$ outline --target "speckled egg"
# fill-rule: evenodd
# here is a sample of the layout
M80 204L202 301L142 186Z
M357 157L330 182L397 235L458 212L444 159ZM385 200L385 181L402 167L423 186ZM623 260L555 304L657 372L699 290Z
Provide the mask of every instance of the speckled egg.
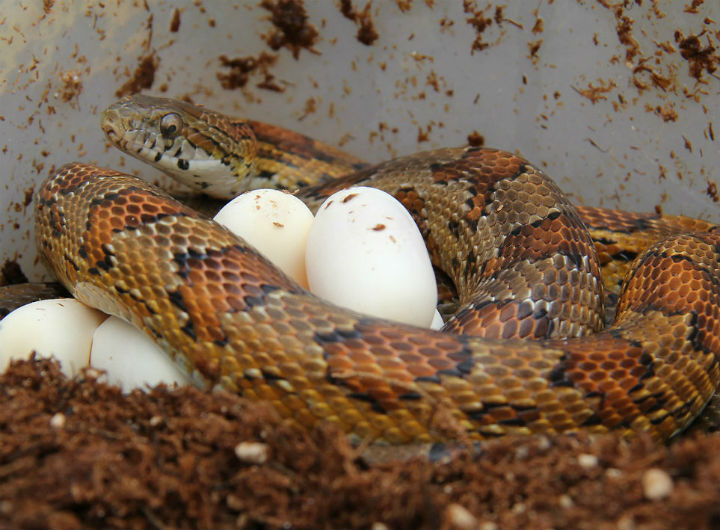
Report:
M309 286L313 293L338 305L375 316L428 328L433 320L437 301L437 287L429 256L422 237L410 214L394 197L380 190L367 187L354 187L337 192L326 200L319 209L308 235L306 253L306 267Z

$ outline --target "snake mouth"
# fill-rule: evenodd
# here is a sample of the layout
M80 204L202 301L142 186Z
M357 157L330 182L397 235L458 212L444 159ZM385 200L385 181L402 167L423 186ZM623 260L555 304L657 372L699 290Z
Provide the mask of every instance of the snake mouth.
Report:
M102 129L106 136L108 140L114 144L119 143L121 136L117 133L113 127L109 125L105 125Z
M144 148L155 149L155 143L153 140L152 145L148 145L149 134L141 135L142 131L128 129L123 126L108 121L102 124L101 127L108 141L122 151L137 156L130 151L142 152Z
M101 127L108 141L115 146L121 149L125 138L125 134L121 127L114 123L110 120L102 119Z

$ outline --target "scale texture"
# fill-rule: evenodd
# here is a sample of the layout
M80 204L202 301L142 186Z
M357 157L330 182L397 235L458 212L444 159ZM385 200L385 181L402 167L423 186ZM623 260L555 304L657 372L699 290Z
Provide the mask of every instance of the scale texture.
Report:
M357 314L333 306L304 291L238 237L141 180L117 172L81 164L67 165L43 184L36 197L37 245L64 285L81 301L126 319L148 334L202 385L226 387L252 399L269 401L285 416L308 428L322 421L337 424L357 442L366 440L396 444L516 434L619 430L648 433L661 440L681 431L701 410L718 385L720 345L720 232L706 222L703 232L672 235L640 253L621 291L616 322L603 331L602 261L580 217L553 182L540 171L511 153L481 148L435 150L392 161L300 192L312 207L338 188L356 184L378 187L396 196L416 219L436 266L445 271L456 285L461 307L442 332L410 327ZM585 216L602 214L587 208Z

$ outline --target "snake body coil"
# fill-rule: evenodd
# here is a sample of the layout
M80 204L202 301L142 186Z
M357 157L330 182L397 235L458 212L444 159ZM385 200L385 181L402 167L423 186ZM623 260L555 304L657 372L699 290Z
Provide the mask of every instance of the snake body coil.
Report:
M456 285L462 307L441 333L380 320L332 306L297 286L243 241L152 186L128 175L81 164L69 164L43 184L36 197L37 244L63 283L82 301L133 322L173 356L199 383L237 391L249 398L270 401L282 414L309 428L321 421L337 424L357 441L368 439L390 443L429 442L464 435L478 439L495 435L609 430L645 431L662 440L682 430L702 409L720 380L720 231L708 223L689 221L686 226L707 231L674 235L651 246L639 256L623 287L615 323L603 331L602 265L611 244L601 245L600 259L579 215L549 178L525 161L509 153L485 148L460 148L425 152L361 170L348 177L301 189L300 196L314 208L334 190L358 183L393 193L410 210L426 240L434 264L446 272ZM604 211L585 208L583 217L600 218Z

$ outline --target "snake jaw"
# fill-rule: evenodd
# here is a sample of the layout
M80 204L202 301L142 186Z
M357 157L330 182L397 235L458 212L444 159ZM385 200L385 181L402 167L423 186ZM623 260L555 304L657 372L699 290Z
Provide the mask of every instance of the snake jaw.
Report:
M113 144L118 144L121 139L121 136L111 123L106 123L104 120L102 124L102 129L108 140Z

